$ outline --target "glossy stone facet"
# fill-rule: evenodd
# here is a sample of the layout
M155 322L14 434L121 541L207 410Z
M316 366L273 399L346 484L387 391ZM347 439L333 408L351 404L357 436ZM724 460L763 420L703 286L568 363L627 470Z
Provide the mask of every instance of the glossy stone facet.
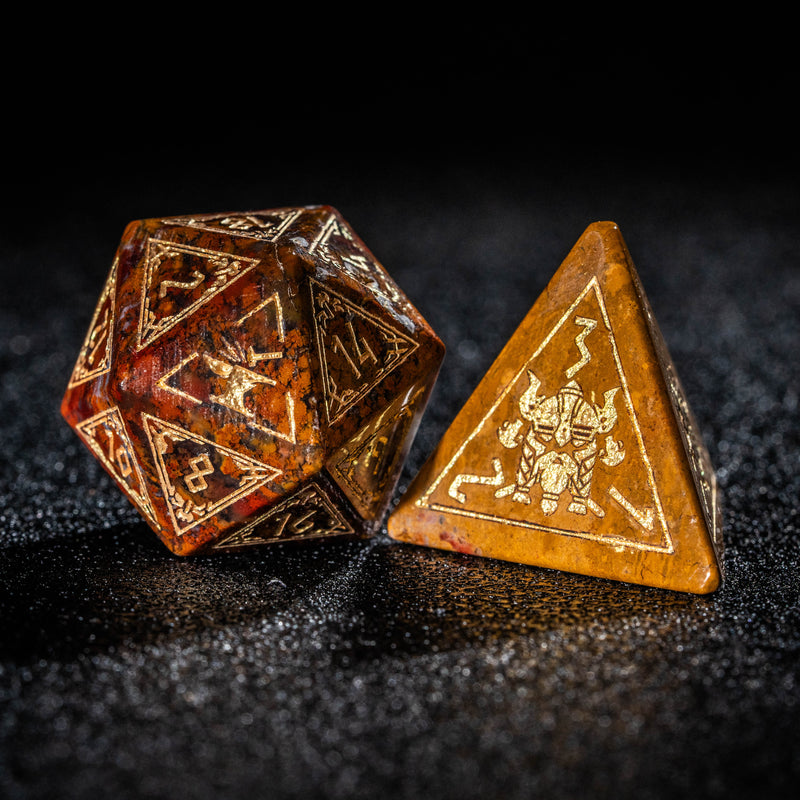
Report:
M336 210L321 206L134 221L126 228L63 399L62 414L171 551L181 555L281 541L343 535L371 535L381 524L444 355L444 346L405 295Z
M697 593L713 592L721 580L722 553L721 522L715 475L664 342L620 232L615 224L601 221L586 230L465 405L389 519L389 535L401 541L623 581Z

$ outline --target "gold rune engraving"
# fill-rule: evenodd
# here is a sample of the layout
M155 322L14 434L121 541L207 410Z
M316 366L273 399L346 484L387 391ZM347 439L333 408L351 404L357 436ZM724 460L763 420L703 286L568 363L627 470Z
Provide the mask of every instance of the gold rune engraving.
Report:
M619 356L615 336L598 281L593 277L538 347L500 391L500 395L417 502L420 507L528 529L579 537L618 547L673 553L673 546ZM499 451L492 456L490 470L470 470L470 453L486 451L476 444L493 435L506 454L517 453L514 463ZM627 475L635 477L629 497L624 497L610 482L613 470L625 460ZM537 365L547 361L550 375L554 358L560 360L563 380L560 384L550 379L549 391L543 391ZM576 362L569 358L568 340L575 343L581 358ZM605 519L601 534L588 522L592 516ZM584 329L567 340L570 322ZM586 339L595 330L594 337L591 349ZM580 371L580 384L575 378Z
M280 419L273 422L282 424L280 430L261 414L258 399L254 397L260 385L278 386L278 382L269 375L256 371L258 364L284 358L284 352L271 350L257 351L251 343L245 348L238 340L220 336L219 354L192 353L162 375L156 382L159 389L178 395L196 405L207 401L224 407L245 417L254 428L296 444L295 400L291 391L285 391L285 410ZM274 293L235 321L234 328L239 328L258 313L273 310L275 321L275 332L280 343L284 343L286 338L283 309L278 292ZM267 328L266 323L256 319L250 326L263 333Z
M585 343L586 337L594 330L597 325L596 320L578 316L574 321L577 325L583 326L584 330L576 337L575 341L581 356L581 360L566 370L566 376L571 379L581 369L588 364L591 359L591 355Z
M354 529L319 485L311 484L301 488L289 497L278 503L258 518L215 543L212 549L225 550L248 546L292 540L303 540L333 535L354 534Z
M164 334L258 264L260 260L163 240L151 238L147 241L142 282L137 346L140 350Z
M251 344L247 351L247 362L250 367L254 367L261 361L281 358L283 354L275 351L260 353L256 352ZM273 380L273 385L276 385Z
M76 430L112 477L119 483L134 504L152 524L157 524L149 495L121 415L119 409L115 406L98 413L77 425Z
M74 387L106 373L110 368L113 333L118 259L115 259L93 315L91 323L69 382L68 388Z
M182 536L190 529L210 519L238 500L256 491L281 475L282 470L207 439L175 424L164 421L143 412L142 418L159 481L176 536Z
M418 345L414 340L386 320L376 316L358 305L312 279L310 283L317 349L322 370L326 413L329 422L334 423L343 417L350 408L410 355Z
M195 217L180 217L164 219L164 224L189 227L216 233L227 233L234 236L274 242L278 240L300 215L304 209L273 210L267 216L256 212L241 214L230 214L202 215Z

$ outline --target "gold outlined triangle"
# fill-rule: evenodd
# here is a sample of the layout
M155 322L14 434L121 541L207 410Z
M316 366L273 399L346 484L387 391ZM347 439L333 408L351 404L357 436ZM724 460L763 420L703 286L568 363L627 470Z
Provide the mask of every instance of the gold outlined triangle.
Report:
M334 424L344 416L348 410L415 351L419 345L407 334L314 279L309 279L315 336L322 373L326 414L329 424Z
M157 339L248 272L259 263L259 259L250 258L150 237L147 242L142 280L137 346L138 351ZM160 272L163 265L177 261L181 264L178 270Z
M363 517L372 517L389 499L405 456L403 444L408 441L408 433L415 420L420 396L424 394L426 387L412 387L353 437L335 453L329 463L329 473Z
M271 508L265 513L232 534L215 542L211 549L216 550L226 550L271 543L312 539L336 535L354 534L355 530L340 512L320 486L312 483L300 489Z
M472 393L387 520L388 535L398 541L518 563L703 595L718 589L723 570L720 505L713 468L676 378L670 357L618 227L613 222L597 222L586 229Z
M265 211L207 214L195 216L166 218L161 221L165 224L176 226L189 227L215 233L226 233L232 236L276 242L305 209L301 208L284 209Z
M181 536L194 527L206 521L241 498L250 494L282 474L281 469L258 461L183 428L143 412L142 418L158 476L176 536Z
M369 292L390 306L402 305L405 301L405 297L391 277L357 238L342 218L336 212L332 211L323 223L318 234L309 247L309 254L313 254L320 258L327 264L343 272L366 288Z
M564 535L589 539L615 547L619 546L672 554L674 549L633 404L624 371L620 360L614 333L603 296L597 278L593 277L533 353L500 393L490 408L426 491L417 501L418 507L534 530L542 530ZM461 485L480 484L492 488L505 483L498 477L503 473L502 469L492 477L490 466L486 476L456 475L454 466L473 440L482 435L495 437L495 432L487 424L512 391L518 386L533 363L563 326L573 321L578 307L590 293L594 293L613 351L614 367L620 382L626 410L635 434L635 441L646 472L654 514L646 516L638 509L612 484L609 491L612 499L640 525L630 527L631 532L639 532L656 521L660 524L661 540L658 544L620 535L603 535L584 530L555 526L545 521L545 515L538 513L535 505L527 507L535 510L527 518L472 508L468 505L459 504L456 496L465 497ZM578 358L566 371L566 378L572 378L589 362L590 358L585 342L588 323L575 338ZM457 502L437 502L431 499L439 487L449 487L448 496ZM485 510L485 498L476 502ZM462 482L457 481L459 477L467 479ZM492 464L500 463L496 457ZM590 504L597 505L590 497ZM598 507L597 513L605 513ZM589 517L591 510L584 513Z
M153 525L159 527L152 505L134 450L118 408L114 406L99 413L75 425L75 429L94 454L112 476L123 488L134 504ZM99 440L102 434L103 441Z
M93 315L91 323L69 382L68 390L110 371L114 324L118 258L115 258ZM100 358L96 361L98 354Z

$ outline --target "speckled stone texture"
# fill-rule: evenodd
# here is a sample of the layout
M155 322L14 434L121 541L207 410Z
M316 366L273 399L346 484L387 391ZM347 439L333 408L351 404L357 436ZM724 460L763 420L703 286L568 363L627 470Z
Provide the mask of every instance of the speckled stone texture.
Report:
M381 525L445 353L443 345L396 283L334 207L299 207L147 219L128 223L116 251L60 407L65 419L172 553L183 555L294 540L372 535Z
M482 798L672 798L789 797L800 779L800 666L799 409L800 274L797 252L797 184L783 171L681 171L670 164L576 163L574 156L531 162L368 163L353 152L328 161L329 171L239 171L235 183L227 164L197 172L178 161L116 184L111 166L80 182L82 165L30 187L2 228L0 322L0 795L12 798ZM448 354L399 484L406 487L587 223L611 218L621 226L715 466L723 495L726 578L717 593L699 597L400 544L382 532L367 542L312 543L180 560L168 553L59 416L58 406L122 224L144 216L310 203L333 203L367 242L447 345Z

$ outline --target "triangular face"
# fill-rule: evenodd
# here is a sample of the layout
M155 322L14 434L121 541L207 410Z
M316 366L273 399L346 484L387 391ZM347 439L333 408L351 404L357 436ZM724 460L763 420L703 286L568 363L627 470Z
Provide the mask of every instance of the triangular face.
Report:
M323 223L318 234L310 245L309 251L334 268L342 271L366 288L372 294L390 307L398 302L402 303L403 296L399 288L379 265L372 254L337 213L332 211Z
M418 424L421 410L427 397L427 387L412 386L334 453L327 466L331 476L362 516L368 519L382 520L401 471L413 435L409 435L413 426Z
M118 261L115 260L105 284L67 388L72 388L94 378L108 371L110 367L113 335Z
M694 592L712 592L721 578L714 541L718 538L718 512L713 474L674 375L672 366L619 231L612 223L598 223L587 230L458 416L388 522L390 535L404 541L620 580Z
M109 473L124 490L134 504L153 525L158 525L135 453L118 408L113 406L76 425L77 432Z
M672 543L620 359L599 282L593 277L555 326L543 338L424 495L420 503L434 510L521 527L548 531L642 549L672 552ZM491 455L482 474L471 474L487 453Z
M355 534L355 530L320 486L312 483L300 489L289 497L272 507L265 513L232 534L215 542L211 550L230 550L262 544Z
M156 380L157 387L195 405L208 405L224 408L227 413L234 412L242 422L259 431L279 438L291 444L297 444L298 427L295 418L296 396L308 391L307 361L299 360L295 368L286 353L283 304L277 291L243 313L227 330L211 332L216 346L210 349L199 348L182 359Z
M150 237L146 247L137 347L141 349L161 336L255 266L259 260Z
M312 314L318 353L323 375L323 386L326 415L329 423L334 424L344 416L348 410L409 356L417 348L417 343L388 320L379 318L321 283L311 279Z
M156 467L159 480L176 536L181 536L194 527L206 521L241 498L245 497L282 474L280 469L257 461L187 430L144 413L142 417Z
M225 233L231 235L272 242L277 241L284 232L302 213L303 209L292 208L274 210L267 212L262 211L246 213L211 214L188 217L174 217L163 220L164 224L189 227L215 233Z

